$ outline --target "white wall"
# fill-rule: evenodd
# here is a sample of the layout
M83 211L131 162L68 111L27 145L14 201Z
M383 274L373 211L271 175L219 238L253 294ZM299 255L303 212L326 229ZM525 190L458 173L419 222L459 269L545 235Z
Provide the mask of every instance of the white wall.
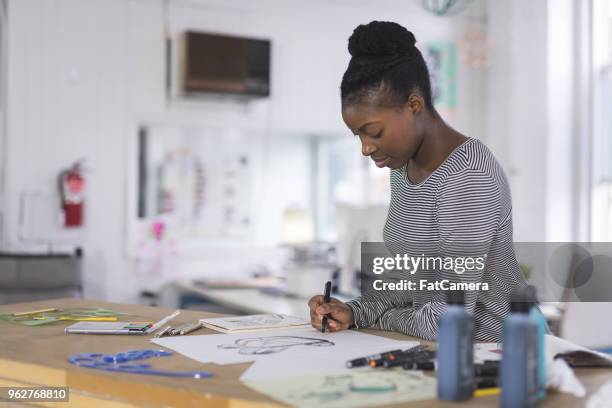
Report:
M572 214L574 201L572 193L575 191L573 142L577 130L575 126L578 111L575 99L575 90L576 86L574 78L575 43L574 14L573 0L556 0L548 9L547 55L548 115L547 121L548 129L547 152L548 157L547 164L548 198L546 217L546 232L549 240L572 241Z
M186 28L267 37L273 42L272 97L267 101L245 104L214 100L199 104L167 103L164 90L163 5L161 0L13 0L9 2L8 114L6 149L6 216L5 235L9 244L18 244L18 199L24 189L54 188L56 173L77 158L85 157L92 171L88 176L87 223L85 245L86 296L122 301L132 301L144 283L131 275L131 262L125 255L125 226L128 216L126 179L130 138L136 138L135 127L142 120L212 123L277 132L326 133L346 132L340 118L338 93L339 81L348 61L347 38L357 24L379 19L397 21L415 32L421 43L431 40L451 40L461 35L466 21L442 19L423 12L418 1L379 1L345 0L304 2L295 0L228 1L214 0L178 0L170 2L169 25L173 38ZM484 87L480 73L460 68L458 90L461 107L448 118L458 129L476 137L483 137L482 98ZM229 257L233 268L266 256L264 251L244 251L238 256L230 249L224 251L202 250L203 261L185 266L189 271L211 273L226 265ZM267 193L263 200L274 200L274 194ZM480 11L480 2L474 2L474 11Z
M513 196L514 234L515 241L568 241L586 239L580 233L581 226L577 221L579 196L589 192L579 188L580 162L577 150L584 147L581 141L584 136L579 122L583 101L577 97L584 92L575 70L576 59L579 55L575 17L576 5L582 0L524 0L504 1L488 0L488 31L496 44L487 82L487 133L490 137L489 144L508 174ZM582 218L582 224L588 221Z
M509 178L513 200L514 234L516 241L545 241L546 172L547 99L546 30L547 24L546 1L517 0L513 1L503 1L489 0L488 5L488 24L489 32L494 41L495 47L488 77L487 96L488 114L487 133L490 137L490 146L499 159Z

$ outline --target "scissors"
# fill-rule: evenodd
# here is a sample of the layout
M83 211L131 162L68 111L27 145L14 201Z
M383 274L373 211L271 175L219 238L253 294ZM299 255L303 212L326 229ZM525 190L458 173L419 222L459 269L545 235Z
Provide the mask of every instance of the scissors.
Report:
M69 363L77 366L102 370L116 372L174 377L195 378L208 378L213 376L213 373L206 371L168 371L152 369L150 364L134 364L129 362L148 359L155 357L163 357L172 356L171 352L160 350L130 350L112 355L97 353L92 353L76 354L68 358Z

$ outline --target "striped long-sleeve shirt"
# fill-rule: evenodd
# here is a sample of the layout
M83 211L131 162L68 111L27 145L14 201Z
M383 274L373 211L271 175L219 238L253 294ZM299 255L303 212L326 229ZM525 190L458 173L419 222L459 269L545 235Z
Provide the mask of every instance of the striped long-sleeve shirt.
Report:
M466 291L466 309L475 317L475 339L481 341L501 341L503 319L509 312L508 298L515 289L525 285L512 244L512 212L510 191L507 180L500 165L487 147L476 139L469 138L463 144L456 148L438 168L425 180L418 184L413 184L408 180L405 167L391 171L391 199L389 211L383 234L387 247L392 247L394 243L419 242L436 243L436 250L440 256L457 256L457 248L466 243L477 243L486 255L486 266L480 270L464 272L460 277L463 282L488 282L490 289L486 291ZM436 339L439 319L446 307L446 294L439 291L417 291L411 293L390 291L371 293L364 292L360 298L347 302L353 313L357 328L375 328L400 332L430 340ZM419 278L440 279L445 277L445 271L419 271Z

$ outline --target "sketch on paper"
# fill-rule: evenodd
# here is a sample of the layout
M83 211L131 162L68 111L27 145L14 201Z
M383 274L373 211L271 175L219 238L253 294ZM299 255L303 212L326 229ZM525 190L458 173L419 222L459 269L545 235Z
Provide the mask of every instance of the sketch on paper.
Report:
M286 320L286 316L279 314L271 314L265 315L257 315L247 316L235 318L227 318L227 322L236 324L236 326L241 327L249 327L266 326L266 325L270 326L282 324Z
M250 380L282 377L289 372L293 375L303 375L304 373L333 371L344 368L347 360L363 356L363 354L415 347L419 342L409 341L399 341L356 331L348 330L330 333L322 333L311 326L302 328L276 329L263 332L197 335L191 336L177 336L151 339L155 344L168 348L200 362L220 364L232 364L262 361L262 364L254 364L244 373ZM331 349L334 353L326 353Z
M324 339L295 336L271 336L269 337L261 337L238 339L232 344L227 344L217 345L221 349L239 349L239 354L248 355L258 355L279 353L293 347L302 346L327 347L334 345L334 342Z
M302 401L307 401L315 403L325 403L340 400L347 397L351 393L365 393L369 394L376 393L389 393L396 392L398 388L394 378L372 376L367 378L361 375L348 374L346 375L329 375L324 377L321 389L315 390L300 391L289 394L289 398ZM414 382L411 387L415 387L420 382Z
M296 407L338 408L365 407L397 403L404 403L412 401L435 398L436 392L436 383L434 378L426 376L421 373L414 373L400 369L376 371L368 370L356 370L351 373L330 373L323 376L318 374L267 381L255 381L245 383L251 388Z

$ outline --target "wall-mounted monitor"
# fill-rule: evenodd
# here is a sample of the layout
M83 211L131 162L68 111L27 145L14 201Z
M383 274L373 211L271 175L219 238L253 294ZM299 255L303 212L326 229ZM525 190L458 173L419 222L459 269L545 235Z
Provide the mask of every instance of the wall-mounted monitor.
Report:
M201 32L187 31L184 35L184 63L183 92L188 95L203 93L230 94L245 95L257 97L267 97L270 93L270 41L266 40L214 34Z

